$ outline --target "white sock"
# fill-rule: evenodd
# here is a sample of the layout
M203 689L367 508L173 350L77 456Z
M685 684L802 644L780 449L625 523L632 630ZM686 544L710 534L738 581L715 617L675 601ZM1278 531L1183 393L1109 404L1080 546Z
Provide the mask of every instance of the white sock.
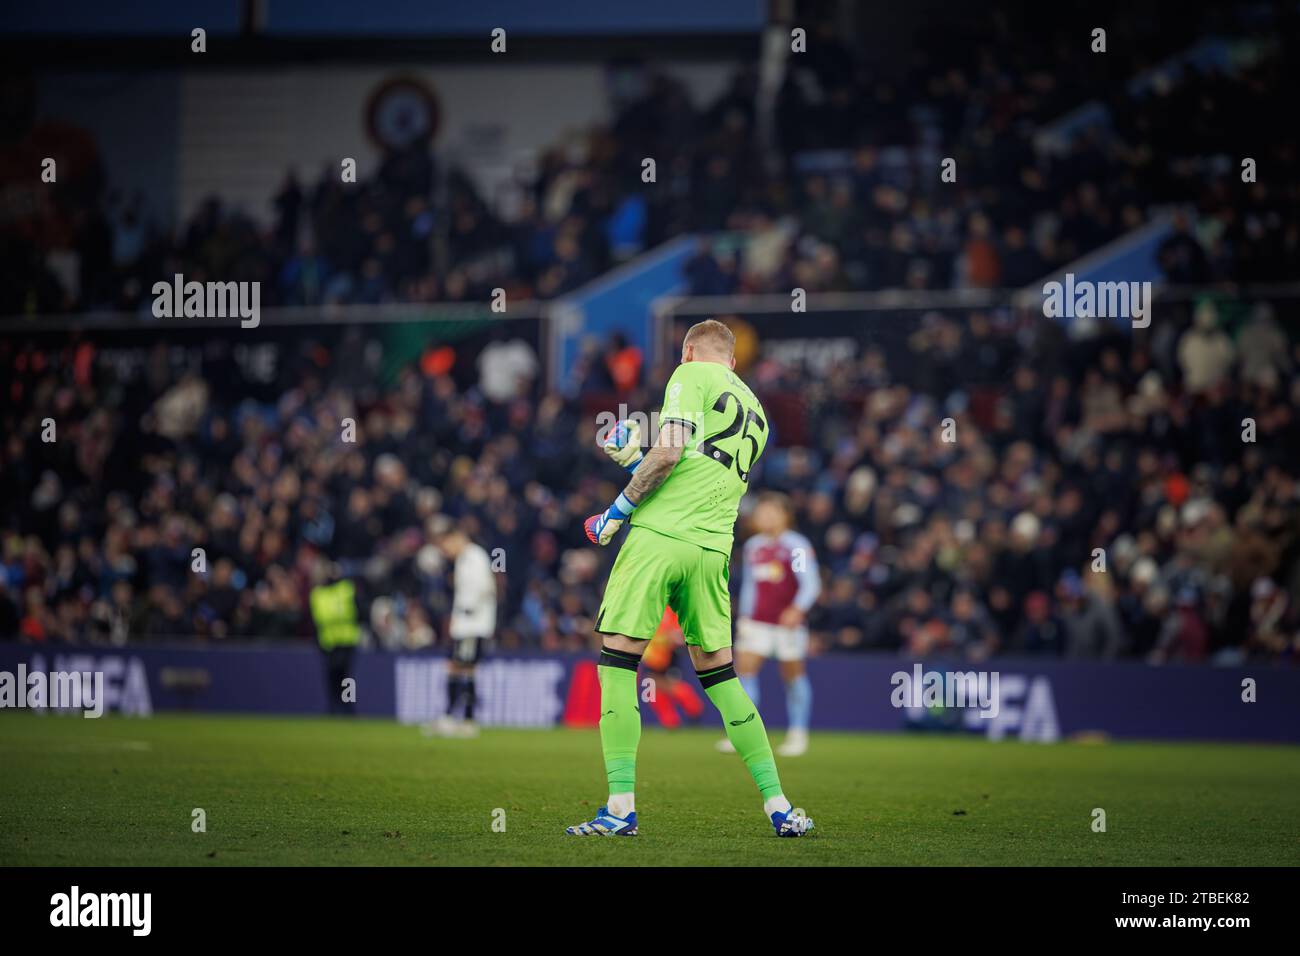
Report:
M610 794L607 803L607 808L612 815L621 818L626 818L628 814L635 810L634 792L616 794Z
M782 793L768 799L764 803L764 812L769 818L775 812L789 813L792 809L792 805Z

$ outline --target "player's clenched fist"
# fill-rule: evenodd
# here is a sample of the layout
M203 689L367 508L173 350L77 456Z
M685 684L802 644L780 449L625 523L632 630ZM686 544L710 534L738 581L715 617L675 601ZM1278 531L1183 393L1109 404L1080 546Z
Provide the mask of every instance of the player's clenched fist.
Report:
M624 420L616 423L607 434L602 444L605 453L614 461L629 471L635 471L642 459L640 426L635 420Z
M584 531L591 542L602 546L607 545L629 517L636 507L624 494L620 494L614 503L603 514L590 516L584 523Z

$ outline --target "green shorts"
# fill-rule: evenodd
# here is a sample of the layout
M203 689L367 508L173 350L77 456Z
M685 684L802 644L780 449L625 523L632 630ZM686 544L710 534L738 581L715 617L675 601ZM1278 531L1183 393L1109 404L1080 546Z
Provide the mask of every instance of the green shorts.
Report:
M609 577L595 627L596 632L649 640L656 633L667 607L673 608L686 642L710 653L732 645L729 582L729 556L634 525L622 546Z

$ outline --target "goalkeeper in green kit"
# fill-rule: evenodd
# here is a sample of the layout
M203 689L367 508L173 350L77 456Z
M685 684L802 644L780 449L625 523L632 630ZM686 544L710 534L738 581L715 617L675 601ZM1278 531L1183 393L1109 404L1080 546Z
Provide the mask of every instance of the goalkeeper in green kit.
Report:
M814 823L784 797L763 721L737 677L732 663L729 564L738 505L747 488L750 471L767 444L767 423L759 400L734 372L734 336L724 324L711 319L692 326L683 340L682 361L667 384L657 440L643 457L636 424L618 423L603 442L608 455L633 473L630 481L610 509L585 521L586 534L593 543L607 546L624 523L631 526L610 574L595 628L604 637L598 670L601 693L600 732L610 796L593 820L567 828L568 835L631 836L638 834L634 794L636 754L641 732L637 675L638 661L669 605L675 611L701 686L720 712L729 738L761 791L764 812L780 837L799 837L812 830Z

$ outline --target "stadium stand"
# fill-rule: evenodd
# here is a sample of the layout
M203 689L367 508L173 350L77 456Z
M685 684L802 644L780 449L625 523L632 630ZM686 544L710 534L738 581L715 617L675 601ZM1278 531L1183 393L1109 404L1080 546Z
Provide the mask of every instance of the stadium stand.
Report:
M818 549L828 586L813 625L825 649L958 650L976 657L999 652L1187 661L1295 655L1297 421L1300 357L1267 301L1206 300L1169 304L1147 340L1099 324L1086 336L1012 309L935 311L898 319L856 359L817 370L765 358L747 372L772 416L777 441L757 480L792 494L801 526ZM444 571L430 543L439 517L468 521L486 548L509 555L502 619L506 645L573 650L588 643L607 554L585 547L580 520L616 492L583 402L540 391L529 376L504 393L496 381L532 364L526 340L499 338L479 353L478 379L459 385L434 345L381 388L348 384L381 377L367 362L373 332L352 329L330 343L309 337L255 400L222 354L171 368L160 344L140 375L121 376L90 339L58 349L0 345L8 396L0 492L7 503L0 582L0 631L32 640L121 641L127 638L295 638L308 634L303 606L313 559L327 553L361 582L366 615L379 645L415 647L432 641L445 603ZM961 423L961 442L945 446L926 424L950 414ZM61 440L43 444L41 408L57 407ZM191 547L205 547L211 574L190 575ZM337 442L339 422L358 421L355 448ZM587 398L609 388L609 370L589 375ZM1237 440L1245 416L1259 423L1256 445ZM1107 549L1111 574L1091 574L1095 548ZM637 386L628 399L651 405L654 387Z
M916 65L902 81L873 75L849 40L783 77L776 108L780 169L763 163L754 65L741 64L723 95L699 108L666 70L607 124L544 155L513 218L493 208L464 174L423 149L393 152L377 174L352 187L287 171L269 229L215 197L177 231L162 230L94 169L62 186L34 232L5 231L0 313L148 312L150 283L160 275L262 281L265 307L484 301L497 286L516 299L548 300L577 289L636 251L685 233L707 235L682 277L693 296L776 291L995 289L1023 286L1147 222L1157 206L1183 209L1159 257L1169 283L1213 286L1199 298L1164 300L1149 336L1081 322L1070 330L1010 305L898 315L887 335L863 322L861 357L820 367L760 358L748 372L779 428L759 480L789 492L820 555L827 584L811 623L823 651L891 650L1191 661L1294 658L1300 648L1296 430L1300 353L1282 321L1297 303L1236 285L1285 279L1298 251L1295 128L1274 129L1258 161L1281 186L1245 190L1217 142L1252 140L1235 118L1287 111L1298 59L1257 35L1239 36L1244 66L1196 69L1136 91L1130 81L1154 63L1116 55L1102 96L1122 122L1089 128L1055 152L1035 149L1037 133L1099 91L1072 80L1071 52L995 19L988 35L935 39L967 52ZM487 549L507 553L502 643L551 651L586 648L609 555L585 546L580 520L618 493L594 441L591 410L613 399L655 408L666 371L616 340L587 356L573 397L546 390L536 327L506 324L471 350L434 335L420 355L380 374L385 332L369 325L305 334L255 386L231 348L176 346L165 334L131 367L103 336L0 338L4 444L0 452L0 637L42 641L306 639L305 599L313 560L326 554L358 581L372 642L390 648L437 643L447 584L431 538L442 520L466 520ZM1158 62L1195 34L1192 26L1146 23L1135 13L1124 23ZM74 284L43 259L45 244L69 239L78 254ZM664 188L643 189L625 171L654 150ZM962 170L955 190L919 173L951 152ZM956 446L937 444L923 425L950 414L963 425ZM334 437L347 416L360 423L355 447L341 448ZM449 236L442 268L430 258L442 216ZM58 410L59 443L40 440L48 408ZM192 547L205 547L211 573L189 575ZM1107 549L1111 575L1088 574L1096 548ZM1235 440L1248 416L1262 436L1256 445Z

